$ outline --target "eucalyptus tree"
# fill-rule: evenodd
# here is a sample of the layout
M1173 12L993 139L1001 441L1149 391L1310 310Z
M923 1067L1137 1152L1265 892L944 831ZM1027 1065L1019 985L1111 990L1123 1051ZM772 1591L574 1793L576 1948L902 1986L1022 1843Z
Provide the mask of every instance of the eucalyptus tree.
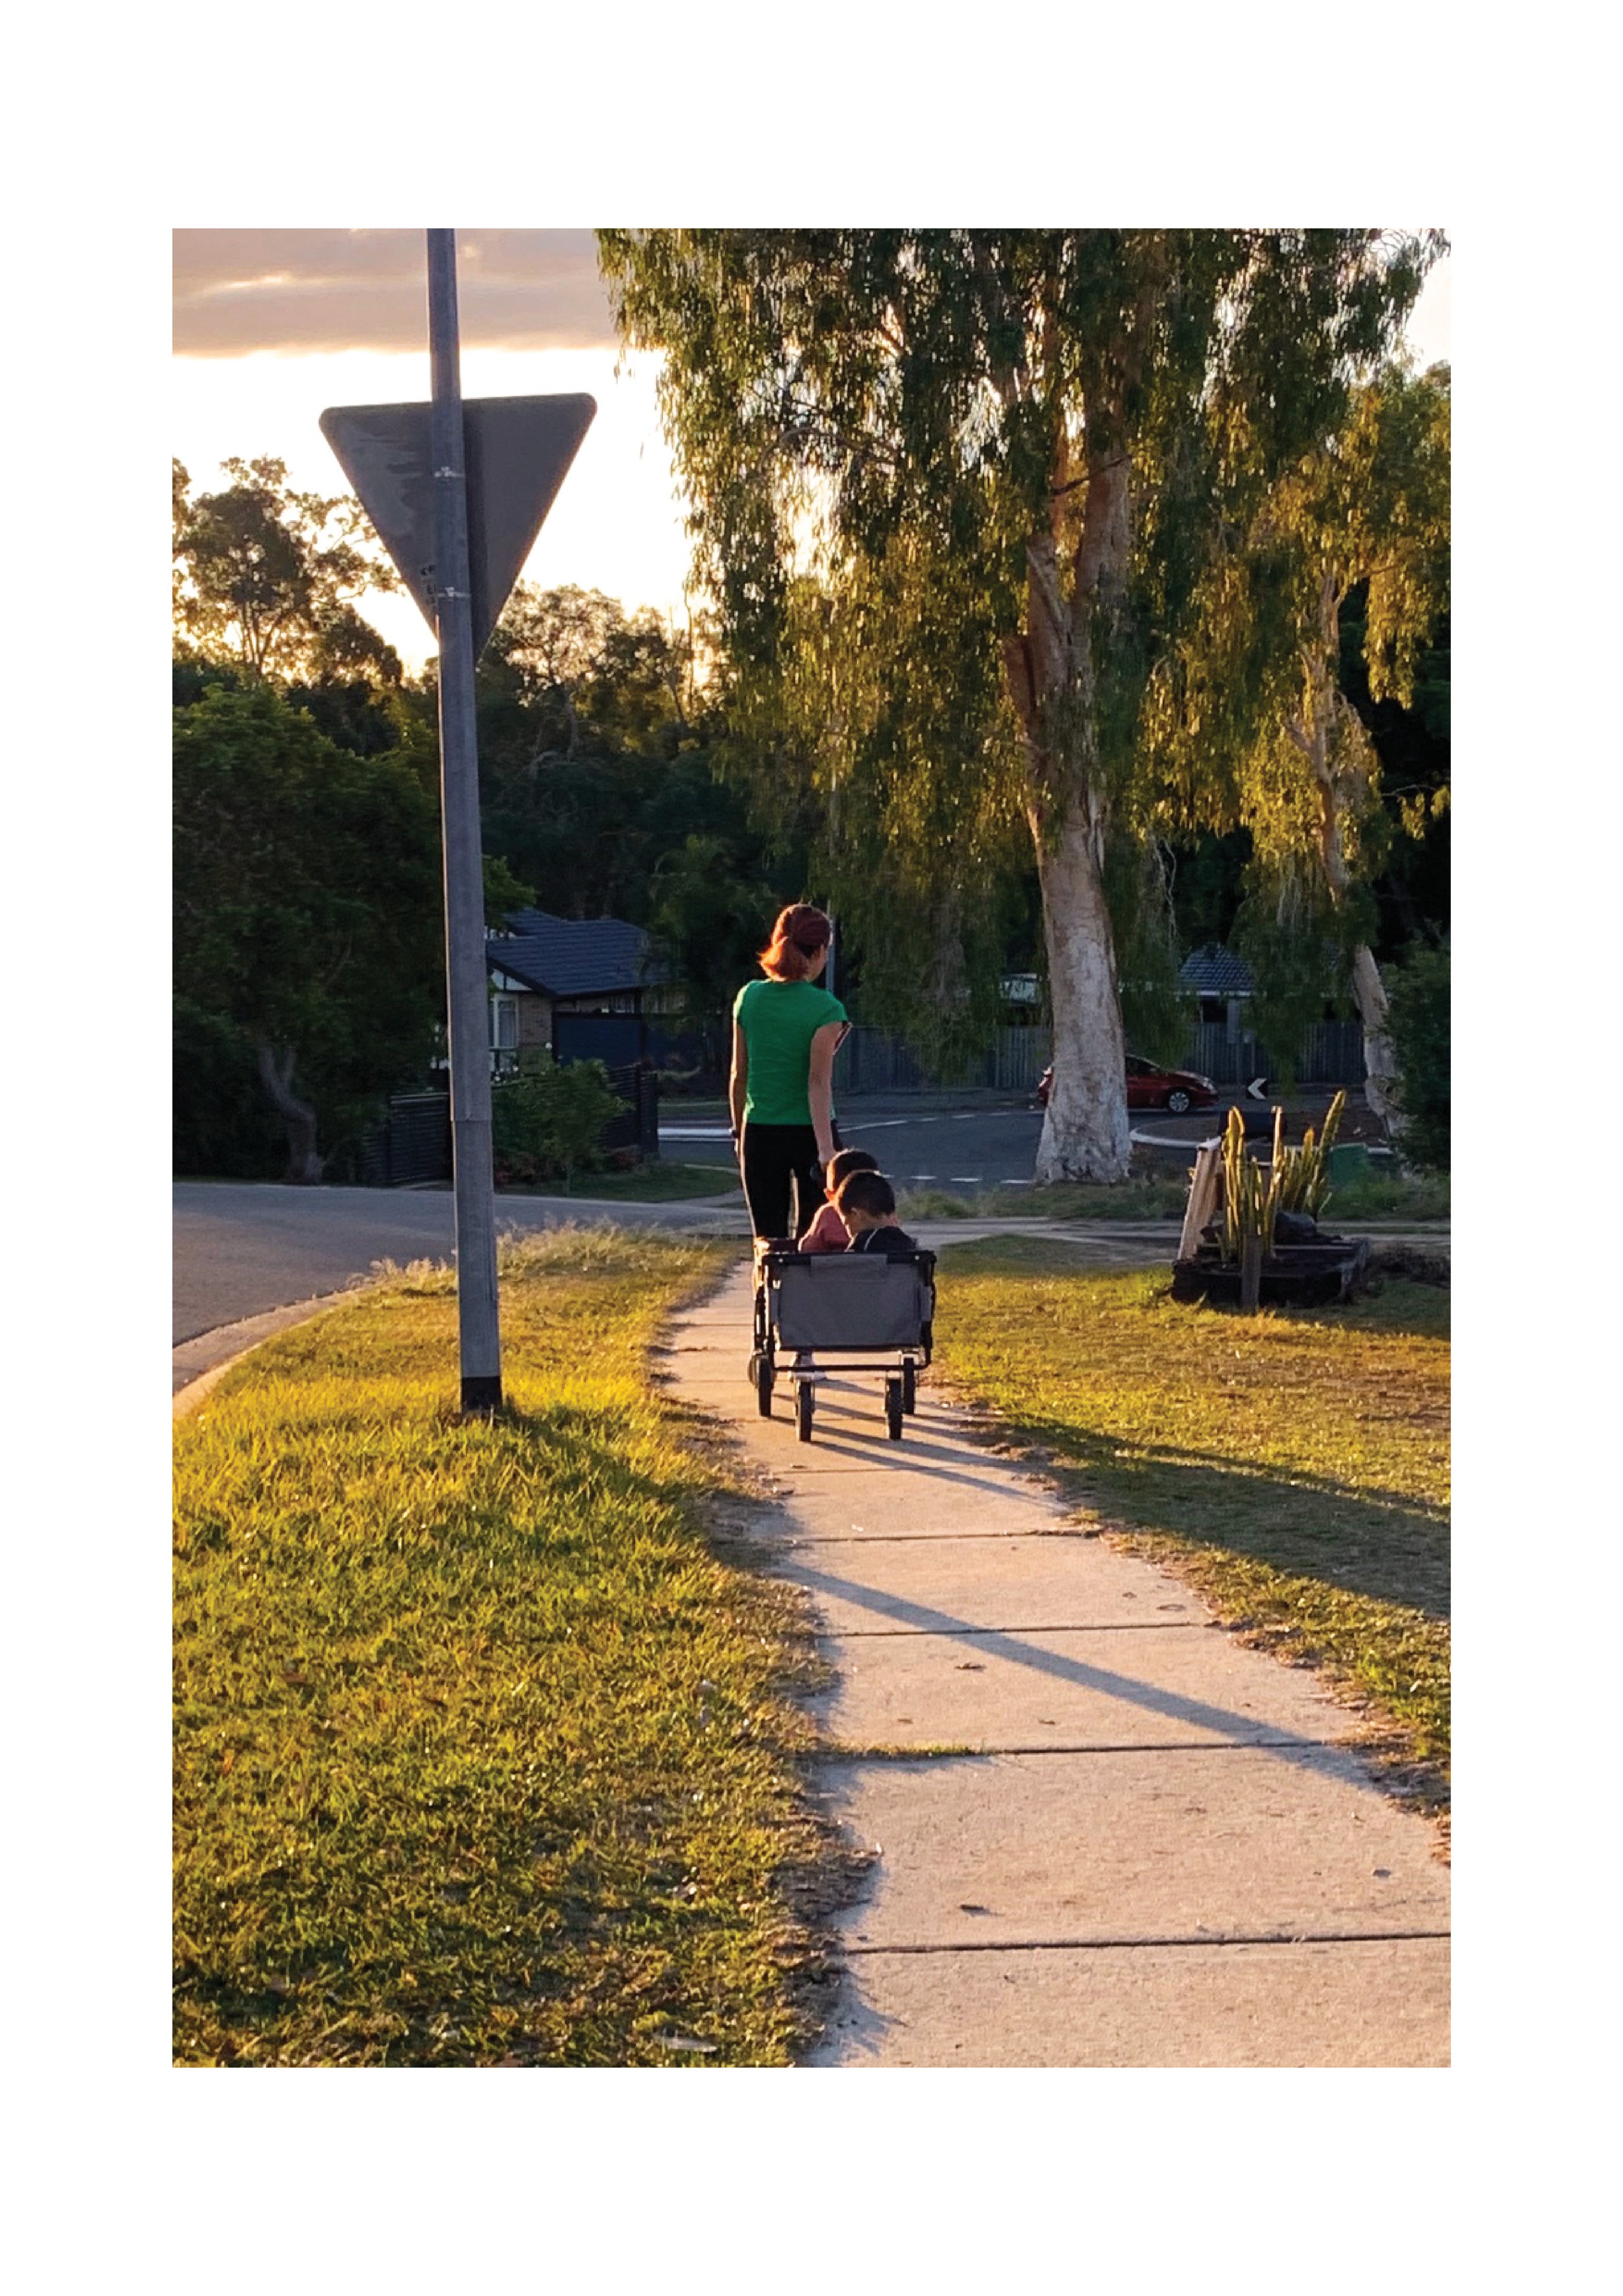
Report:
M1343 615L1356 594L1361 608L1357 636L1371 699L1413 705L1418 666L1449 603L1450 392L1446 365L1419 376L1395 362L1353 393L1341 425L1285 471L1265 496L1244 534L1231 537L1207 570L1193 640L1165 676L1177 721L1169 748L1190 766L1216 758L1225 770L1186 773L1187 795L1209 828L1249 828L1252 843L1242 927L1260 952L1283 952L1309 994L1322 992L1326 949L1336 951L1364 1029L1369 1105L1396 1128L1387 996L1370 944L1374 910L1369 885L1385 862L1392 832L1373 742L1343 689ZM1402 829L1423 835L1427 801L1399 806ZM1234 739L1213 741L1213 728L1226 718Z
M252 676L283 680L368 676L389 686L399 684L403 668L394 650L360 614L355 601L367 592L398 590L400 579L378 546L364 513L352 497L327 497L290 487L285 463L275 457L229 458L221 464L228 486L193 496L189 473L178 461L172 463L175 635L183 648L214 660L230 657Z
M1014 817L1035 845L1054 1033L1055 1076L1037 1159L1038 1178L1122 1179L1129 1157L1117 931L1111 914L1111 849L1142 844L1160 799L1144 718L1156 671L1186 637L1201 578L1219 532L1244 529L1273 479L1340 422L1350 386L1393 342L1434 250L1432 241L1365 231L658 231L600 233L600 256L626 341L661 353L661 409L687 496L700 578L713 596L742 691L812 695L832 641L849 676L825 679L820 771L843 770L842 804L865 792L872 831L927 878L942 854L971 898L982 858ZM832 632L812 608L818 593L832 600Z

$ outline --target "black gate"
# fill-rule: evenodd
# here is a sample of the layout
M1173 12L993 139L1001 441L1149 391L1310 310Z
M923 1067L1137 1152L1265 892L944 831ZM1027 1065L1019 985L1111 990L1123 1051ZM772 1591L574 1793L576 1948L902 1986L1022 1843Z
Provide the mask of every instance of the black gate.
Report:
M363 1188L406 1188L414 1181L447 1180L451 1177L451 1096L444 1092L397 1092L381 1123L369 1125L355 1145L355 1177Z
M656 1071L638 1062L608 1069L611 1087L627 1105L611 1119L602 1136L601 1144L605 1153L634 1148L641 1161L658 1158L660 1082Z

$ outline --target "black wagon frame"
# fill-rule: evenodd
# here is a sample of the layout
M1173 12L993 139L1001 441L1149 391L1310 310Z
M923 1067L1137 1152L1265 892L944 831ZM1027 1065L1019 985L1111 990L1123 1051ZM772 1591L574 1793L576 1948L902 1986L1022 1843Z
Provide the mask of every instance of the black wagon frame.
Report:
M793 1386L798 1439L812 1440L817 1377L830 1370L882 1373L887 1430L890 1439L901 1440L906 1417L915 1412L918 1378L932 1359L936 1255L926 1250L884 1259L800 1254L790 1247L768 1247L758 1250L755 1269L753 1342L748 1370L761 1416L772 1416L774 1389L780 1379ZM825 1313L814 1338L796 1337L796 1316L784 1311L795 1306L795 1287L816 1284L826 1292L853 1288L853 1277L825 1271L857 1268L911 1270L921 1282L914 1292L925 1311L907 1319L905 1329L889 1324L896 1336L874 1344L872 1324L863 1330L860 1298L849 1302L854 1314L848 1340L838 1335L838 1300L819 1303L836 1311L833 1339ZM856 1286L866 1289L871 1279L855 1278Z

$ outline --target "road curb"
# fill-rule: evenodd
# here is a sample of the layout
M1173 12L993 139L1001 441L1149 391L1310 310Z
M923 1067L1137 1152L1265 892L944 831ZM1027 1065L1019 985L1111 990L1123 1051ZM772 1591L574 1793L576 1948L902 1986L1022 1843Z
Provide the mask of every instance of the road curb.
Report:
M227 1372L265 1341L283 1331L359 1297L371 1284L355 1284L337 1292L320 1295L195 1335L172 1349L172 1365L176 1374L192 1374L172 1394L172 1419L187 1415L211 1391ZM201 1367L197 1368L186 1358L196 1357Z

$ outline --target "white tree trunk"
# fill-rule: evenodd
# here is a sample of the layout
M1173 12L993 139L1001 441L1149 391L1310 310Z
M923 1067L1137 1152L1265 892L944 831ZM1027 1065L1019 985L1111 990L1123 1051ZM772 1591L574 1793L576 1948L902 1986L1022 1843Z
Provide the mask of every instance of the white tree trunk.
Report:
M1130 1143L1126 1105L1125 1053L1111 922L1091 834L1078 808L1070 809L1057 842L1049 849L1037 839L1037 859L1053 1026L1053 1080L1037 1154L1035 1177L1039 1185L1071 1180L1115 1184L1128 1177Z
M1397 1068L1387 1028L1389 1004L1374 958L1367 946L1360 943L1354 953L1351 987L1364 1031L1365 1070L1365 1096L1368 1106L1395 1139L1402 1133L1402 1117L1392 1094Z

